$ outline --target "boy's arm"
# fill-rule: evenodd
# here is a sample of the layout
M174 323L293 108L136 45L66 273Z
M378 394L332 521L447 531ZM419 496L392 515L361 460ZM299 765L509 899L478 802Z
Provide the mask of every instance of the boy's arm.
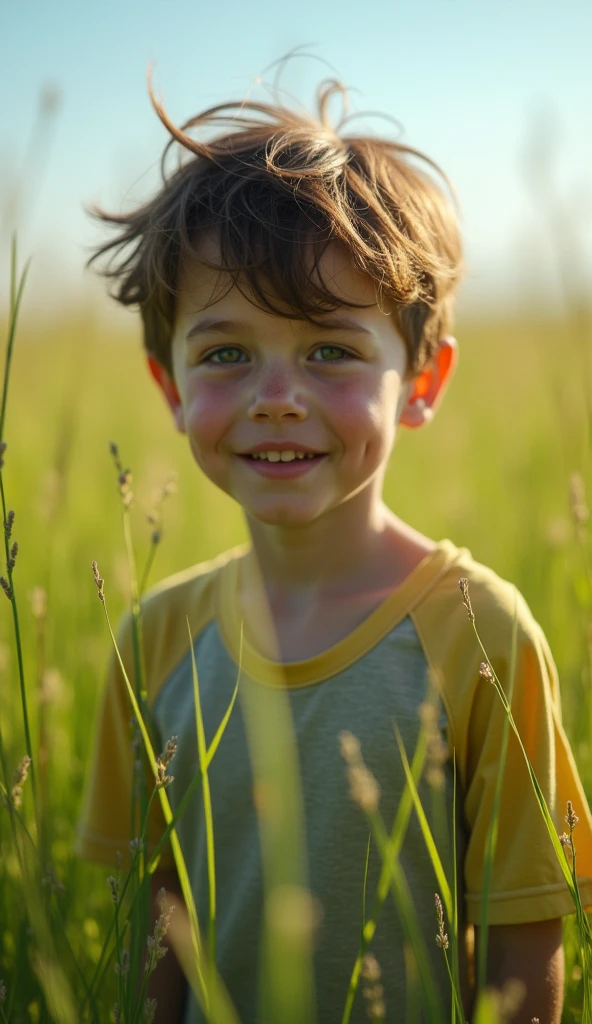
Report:
M526 989L526 996L517 1016L512 1017L513 1024L530 1024L534 1017L547 1024L560 1024L564 984L564 957L562 941L562 918L534 923L490 926L488 933L487 984L500 990L508 979L517 979L523 983ZM475 926L476 956L478 951L479 929Z
M165 937L162 944L168 947L168 952L158 963L148 983L148 997L157 1001L156 1013L153 1024L181 1024L187 995L187 985L185 977L172 948ZM160 913L157 896L162 888L174 895L174 905L179 908L184 904L180 885L175 867L174 868L154 872L151 881L151 932Z

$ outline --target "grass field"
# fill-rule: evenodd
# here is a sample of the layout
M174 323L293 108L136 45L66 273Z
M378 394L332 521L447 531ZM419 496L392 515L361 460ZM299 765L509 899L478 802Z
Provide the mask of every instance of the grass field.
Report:
M4 436L7 444L3 474L7 506L16 512L13 535L20 545L13 579L18 599L33 740L44 825L45 875L82 974L91 977L113 910L104 870L76 862L71 853L96 705L110 644L89 564L98 560L114 621L130 601L121 523L121 508L108 442L115 441L132 472L137 503L131 511L139 566L145 563L152 528L145 519L171 472L178 478L177 492L164 501L162 534L151 575L152 581L221 551L246 537L239 510L201 477L145 369L138 327L131 318L128 332L105 330L90 313L66 313L62 320L44 324L34 312L34 296L25 294L14 359ZM589 528L576 528L570 502L570 476L577 472L592 489L592 341L589 319L572 309L563 319L543 320L534 312L509 321L463 321L456 326L461 356L457 375L433 424L425 431L400 435L387 479L387 500L399 515L435 539L449 537L520 588L548 636L562 679L564 719L589 799L592 795L592 605ZM43 971L24 907L22 875L12 844L7 814L0 810L0 976L8 991L4 1009L10 1022L50 1020L39 980ZM0 594L0 721L7 761L14 771L25 753L11 606ZM568 960L565 1021L582 1021L582 988L573 927L568 923L566 937ZM80 973L60 944L60 964L76 999L83 990ZM105 1021L117 996L117 978L109 971L102 996ZM47 615L41 618L38 587L47 594ZM25 782L23 806L30 821L31 795Z

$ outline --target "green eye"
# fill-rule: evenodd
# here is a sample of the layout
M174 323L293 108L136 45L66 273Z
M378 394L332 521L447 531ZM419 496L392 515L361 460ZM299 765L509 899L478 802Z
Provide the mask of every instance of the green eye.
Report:
M314 361L333 362L341 361L349 356L349 352L340 346L324 345L315 350L313 354Z
M232 346L226 346L226 347L218 349L208 355L205 360L215 365L226 364L235 364L243 361L245 354L240 348Z

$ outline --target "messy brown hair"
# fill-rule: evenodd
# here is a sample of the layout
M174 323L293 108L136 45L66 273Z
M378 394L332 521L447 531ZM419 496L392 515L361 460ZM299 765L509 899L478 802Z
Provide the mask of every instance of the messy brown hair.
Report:
M331 98L339 93L347 110L347 89L337 80L324 81L317 91L318 117L293 111L279 103L233 102L209 108L179 127L173 125L148 83L152 106L171 136L161 160L162 184L156 195L137 209L118 216L95 207L92 214L120 230L114 238L97 248L89 263L103 256L110 257L102 273L116 282L112 295L123 305L138 305L143 321L145 348L172 373L171 344L181 269L189 256L195 258L198 242L213 231L218 241L219 263L200 257L203 264L225 273L255 305L275 315L310 321L343 305L360 308L360 304L339 300L320 274L319 262L328 244L338 243L349 252L354 267L374 280L379 304L389 300L409 356L408 375L418 373L434 353L439 339L451 329L453 298L461 275L462 249L452 200L415 161L420 160L438 173L454 198L453 188L438 166L420 152L396 141L363 135L339 135L347 116L333 129L327 112ZM178 167L170 174L166 167L168 152L177 143L180 147ZM208 141L197 140L191 131L226 128Z

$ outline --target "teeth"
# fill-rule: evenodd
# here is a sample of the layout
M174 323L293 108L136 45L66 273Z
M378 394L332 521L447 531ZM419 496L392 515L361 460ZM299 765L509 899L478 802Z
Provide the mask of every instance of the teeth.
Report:
M315 458L315 453L306 453L301 451L289 450L280 451L274 450L269 450L265 452L252 453L250 458L266 460L273 463L282 462L290 462L297 459L301 460L305 458L310 459Z

